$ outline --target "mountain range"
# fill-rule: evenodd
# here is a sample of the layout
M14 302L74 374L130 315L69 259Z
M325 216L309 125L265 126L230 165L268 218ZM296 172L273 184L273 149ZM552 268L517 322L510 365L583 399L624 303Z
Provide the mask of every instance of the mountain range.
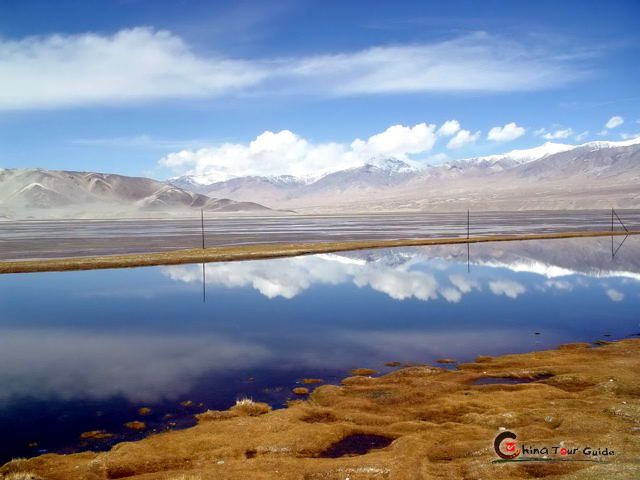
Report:
M88 172L56 171L40 169L0 169L0 218L89 217L121 217L166 214L184 214L189 211L203 209L209 212L259 212L270 211L267 207L251 202L239 202L223 198L212 198L206 195L185 190L165 182L145 178Z
M548 142L538 147L526 150L514 150L504 154L456 160L442 164L416 168L401 160L393 158L378 160L359 167L333 172L313 181L287 176L271 177L249 176L207 184L200 183L198 177L186 176L170 179L172 185L207 195L230 197L240 201L258 201L271 207L292 209L305 213L358 212L412 210L451 210L471 208L487 210L586 208L640 208L640 137L631 140L616 142L598 141L575 146Z
M180 215L202 208L209 212L273 213L270 209L291 210L300 213L345 213L395 211L450 211L467 209L494 210L640 208L640 137L622 142L592 142L576 146L549 142L529 150L516 150L503 154L455 160L441 164L417 167L397 158L379 158L359 167L333 172L316 179L298 178L289 175L240 177L221 182L203 183L199 177L185 176L164 181L111 174L37 169L0 169L0 219L64 217L78 218L147 216L162 214Z

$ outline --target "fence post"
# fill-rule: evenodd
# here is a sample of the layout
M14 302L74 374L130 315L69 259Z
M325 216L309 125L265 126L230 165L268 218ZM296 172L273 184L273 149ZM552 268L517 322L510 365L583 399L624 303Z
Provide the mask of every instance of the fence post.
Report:
M203 208L201 208L201 223L202 241L202 248L204 251L205 247L205 243L204 226L204 221Z

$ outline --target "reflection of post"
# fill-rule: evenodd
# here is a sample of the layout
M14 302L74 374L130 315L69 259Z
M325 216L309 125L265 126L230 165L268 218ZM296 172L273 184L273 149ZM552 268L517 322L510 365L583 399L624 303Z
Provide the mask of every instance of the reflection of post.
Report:
M205 245L204 226L204 221L203 208L201 208L201 223L202 241L202 249L205 249Z
M629 235L626 235L622 241L615 250L614 252L613 247L613 236L611 237L612 239L612 260L625 242Z
M467 211L467 264L467 268L468 274L470 271L470 245L469 241L470 235L470 217L469 208Z
M205 263L202 263L202 299L204 304L206 301L206 280L205 267Z
M611 212L611 251L612 261L615 255L614 252L614 241L613 237L614 225L614 210L612 207Z
M470 245L468 241L467 243L467 270L469 274L470 272Z

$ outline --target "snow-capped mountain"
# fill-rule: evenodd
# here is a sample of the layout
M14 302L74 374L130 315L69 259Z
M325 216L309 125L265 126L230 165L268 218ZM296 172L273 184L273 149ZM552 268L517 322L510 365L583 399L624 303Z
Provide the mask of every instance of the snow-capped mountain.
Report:
M88 172L54 171L42 169L0 169L0 214L9 218L69 216L86 216L115 217L156 212L178 213L202 208L208 211L228 212L269 210L258 204L215 198L185 190L170 184L146 178Z
M197 187L196 191L215 196L225 196L244 201L256 201L282 208L306 212L412 210L465 208L472 205L478 208L513 209L540 208L579 208L640 207L640 138L617 142L603 141L572 145L548 142L532 149L513 150L503 154L457 160L438 165L415 166L399 159L389 158L373 159L366 165L330 173L312 181L289 177L242 177ZM176 185L189 189L188 184L173 181Z
M449 162L446 164L452 168L464 169L475 168L484 168L496 171L503 170L521 164L537 160L558 153L570 150L576 147L572 145L547 142L542 145L529 149L513 150L504 154L499 154L486 156L476 157Z
M264 203L273 202L277 203L303 195L309 195L328 194L332 191L343 193L350 189L363 189L374 190L401 183L419 173L419 169L401 160L393 158L375 158L365 165L335 172L315 178L300 178L289 175L271 176L254 176L240 177L221 182L216 182L204 186L191 176L185 176L171 179L170 183L184 189L215 196L225 196L240 200L246 200L250 198L261 198Z

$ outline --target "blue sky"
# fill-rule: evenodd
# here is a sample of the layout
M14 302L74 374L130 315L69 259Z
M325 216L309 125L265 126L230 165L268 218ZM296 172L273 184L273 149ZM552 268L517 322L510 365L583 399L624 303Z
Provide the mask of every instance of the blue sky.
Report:
M617 140L640 133L640 1L546 1L524 2L490 1L414 2L322 1L237 2L116 0L108 2L7 0L0 5L0 166L100 171L163 178L190 172L213 180L248 174L279 174L312 175L362 163L371 157L393 156L419 162L435 162L536 146L544 142L579 143L591 140Z

